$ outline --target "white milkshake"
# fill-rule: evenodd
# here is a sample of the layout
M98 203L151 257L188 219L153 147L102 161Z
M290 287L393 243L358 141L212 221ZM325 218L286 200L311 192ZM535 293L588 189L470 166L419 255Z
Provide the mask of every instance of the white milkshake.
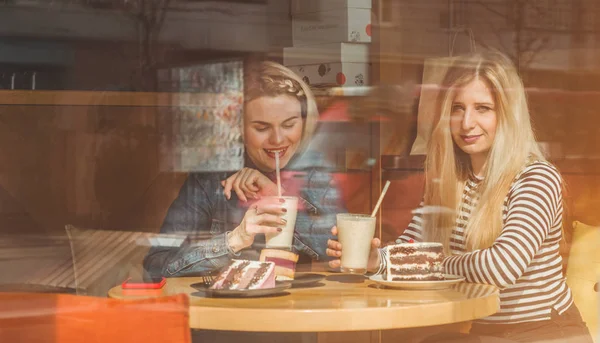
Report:
M281 197L273 197L278 199L282 198L286 201L281 205L288 210L282 217L287 221L285 226L282 227L282 232L278 232L271 234L265 234L266 240L266 248L273 248L291 250L294 234L297 213L298 197L283 196Z
M338 241L342 244L341 271L346 273L361 274L366 273L371 245L371 242L375 234L376 218L367 215L359 214L337 214Z

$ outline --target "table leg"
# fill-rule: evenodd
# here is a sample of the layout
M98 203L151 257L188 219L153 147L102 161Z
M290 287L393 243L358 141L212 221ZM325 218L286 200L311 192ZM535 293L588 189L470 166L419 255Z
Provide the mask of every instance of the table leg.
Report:
M317 337L317 333L283 332L249 332L206 330L191 330L192 338L192 343L204 343L208 342L213 343L235 343L239 342L250 343L318 343Z
M464 322L462 323L456 323L443 325L413 328L390 330L385 330L381 331L381 340L377 343L396 343L400 342L405 343L418 343L432 335L446 332L450 333L461 332L465 333L469 331L471 322Z
M444 325L415 328L388 330L360 331L334 332L323 332L316 334L317 338L316 343L362 343L366 342L375 343L418 343L433 334L444 332L468 332L470 325L469 321L464 323L457 323Z
M382 343L382 332L381 330L377 330L375 331L371 331L371 338L370 342L373 343Z
M377 342L372 340L372 335L373 331L349 331L345 332L322 332L318 333L318 339L317 343L359 343L370 342L372 343Z
M312 332L310 333L299 333L300 336L301 334L301 343L318 343L318 334L316 333L312 333Z

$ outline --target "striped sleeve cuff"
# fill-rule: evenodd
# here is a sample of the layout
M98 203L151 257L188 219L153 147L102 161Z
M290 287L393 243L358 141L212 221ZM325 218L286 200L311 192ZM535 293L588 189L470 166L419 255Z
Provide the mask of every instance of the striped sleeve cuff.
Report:
M383 248L381 248L379 249L380 261L380 266L378 272L377 270L377 275L381 275L382 274L386 271L387 267L387 249Z
M385 248L379 248L378 251L380 260L380 264L378 269L376 272L372 273L367 273L367 276L382 275L385 271L387 266L386 261L386 259L387 253Z

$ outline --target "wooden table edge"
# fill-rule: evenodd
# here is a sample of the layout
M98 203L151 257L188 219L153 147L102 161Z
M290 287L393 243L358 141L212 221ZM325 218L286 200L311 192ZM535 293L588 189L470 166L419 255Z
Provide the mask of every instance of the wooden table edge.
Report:
M190 307L190 324L192 328L214 330L260 332L326 332L361 331L398 329L422 327L448 324L469 321L485 317L495 313L500 309L499 292L497 291L483 298L469 299L459 302L440 304L426 304L420 305L419 311L432 310L428 321L421 316L416 316L414 307L400 307L357 309L327 309L307 310L265 309L262 315L266 320L259 325L252 324L243 317L247 316L257 317L257 309L236 308L233 316L230 308L201 307ZM431 321L432 317L436 317L435 322Z
M190 306L190 327L194 329L259 332L329 332L383 330L422 327L455 323L469 321L491 315L497 312L500 305L499 290L497 289L485 296L444 303L423 304L418 306L418 311L412 306L400 306L373 308L313 309L300 310L296 309L266 308L230 308ZM161 296L161 293L150 292L144 293L128 294L126 300L132 300ZM119 286L109 290L109 297L123 299L122 295L118 294ZM264 321L255 321L256 316L264 317Z

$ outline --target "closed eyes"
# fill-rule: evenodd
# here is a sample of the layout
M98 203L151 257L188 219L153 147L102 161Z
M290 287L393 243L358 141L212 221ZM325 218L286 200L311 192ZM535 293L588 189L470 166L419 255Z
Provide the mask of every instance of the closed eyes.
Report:
M293 119L295 119L296 118L292 118L292 120L285 121L282 125L281 123L281 127L285 129L291 129L295 127L298 121ZM264 132L270 129L271 127L271 125L262 125L258 126L255 126L254 129L259 132Z

